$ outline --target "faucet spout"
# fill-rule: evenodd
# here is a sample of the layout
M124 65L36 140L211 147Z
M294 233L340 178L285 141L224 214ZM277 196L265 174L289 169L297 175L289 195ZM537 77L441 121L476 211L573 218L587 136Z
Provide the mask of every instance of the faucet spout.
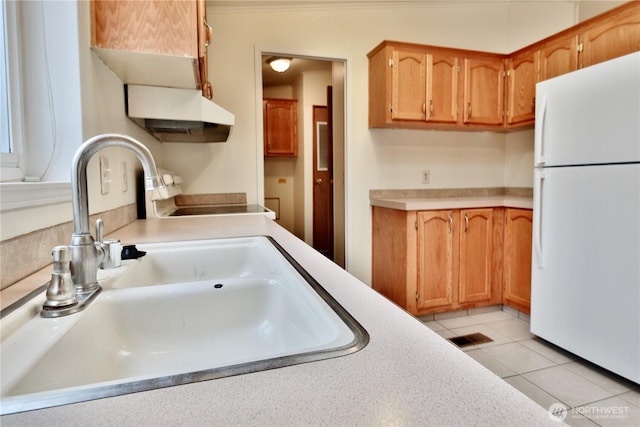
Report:
M129 149L136 155L142 164L145 176L145 188L149 190L163 188L164 184L159 174L154 160L148 148L135 139L125 135L115 134L102 134L89 139L82 144L75 153L72 164L71 184L72 188L73 224L73 233L70 246L71 252L71 272L72 280L78 292L90 292L98 288L97 277L97 271L105 252L95 241L90 231L89 219L87 179L87 166L92 156L102 149L110 147L117 147Z

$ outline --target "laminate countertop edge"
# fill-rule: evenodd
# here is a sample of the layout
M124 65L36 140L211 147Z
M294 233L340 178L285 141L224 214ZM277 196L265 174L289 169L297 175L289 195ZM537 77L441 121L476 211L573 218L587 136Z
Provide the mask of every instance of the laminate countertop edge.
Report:
M112 237L128 243L265 235L271 236L363 326L371 337L368 345L356 353L336 358L247 374L4 416L0 420L4 427L15 425L138 425L279 425L421 425L515 425L558 426L547 411L412 316L405 312L273 221L261 216L222 217L140 220L113 233Z
M529 209L533 209L533 201L531 197L508 196L478 196L476 197L454 197L432 198L376 198L370 199L371 206L407 211L433 210L452 209L466 209L475 208L498 207Z

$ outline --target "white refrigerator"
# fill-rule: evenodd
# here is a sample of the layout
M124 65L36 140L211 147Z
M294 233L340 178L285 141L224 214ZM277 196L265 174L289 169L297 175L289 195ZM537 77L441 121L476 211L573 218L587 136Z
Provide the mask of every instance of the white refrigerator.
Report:
M630 380L640 384L640 51L549 80L537 84L536 95L532 284L530 325L532 333L591 362Z

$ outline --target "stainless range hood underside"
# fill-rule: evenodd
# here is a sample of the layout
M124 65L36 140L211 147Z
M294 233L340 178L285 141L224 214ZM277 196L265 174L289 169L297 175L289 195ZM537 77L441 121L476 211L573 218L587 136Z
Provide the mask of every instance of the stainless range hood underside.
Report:
M232 126L198 121L169 120L163 119L142 119L129 117L130 119L153 135L157 139L163 142L226 142Z
M127 85L125 90L127 114L131 120L149 132L156 138L163 142L225 142L235 121L234 115L203 96L199 90L171 88L151 86Z

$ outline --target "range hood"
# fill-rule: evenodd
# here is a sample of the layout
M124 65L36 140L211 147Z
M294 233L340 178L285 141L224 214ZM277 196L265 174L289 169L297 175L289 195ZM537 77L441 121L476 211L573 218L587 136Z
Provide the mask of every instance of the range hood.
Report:
M151 133L154 137L163 142L225 142L235 121L234 115L203 96L200 90L137 85L125 85L127 116L137 124Z

